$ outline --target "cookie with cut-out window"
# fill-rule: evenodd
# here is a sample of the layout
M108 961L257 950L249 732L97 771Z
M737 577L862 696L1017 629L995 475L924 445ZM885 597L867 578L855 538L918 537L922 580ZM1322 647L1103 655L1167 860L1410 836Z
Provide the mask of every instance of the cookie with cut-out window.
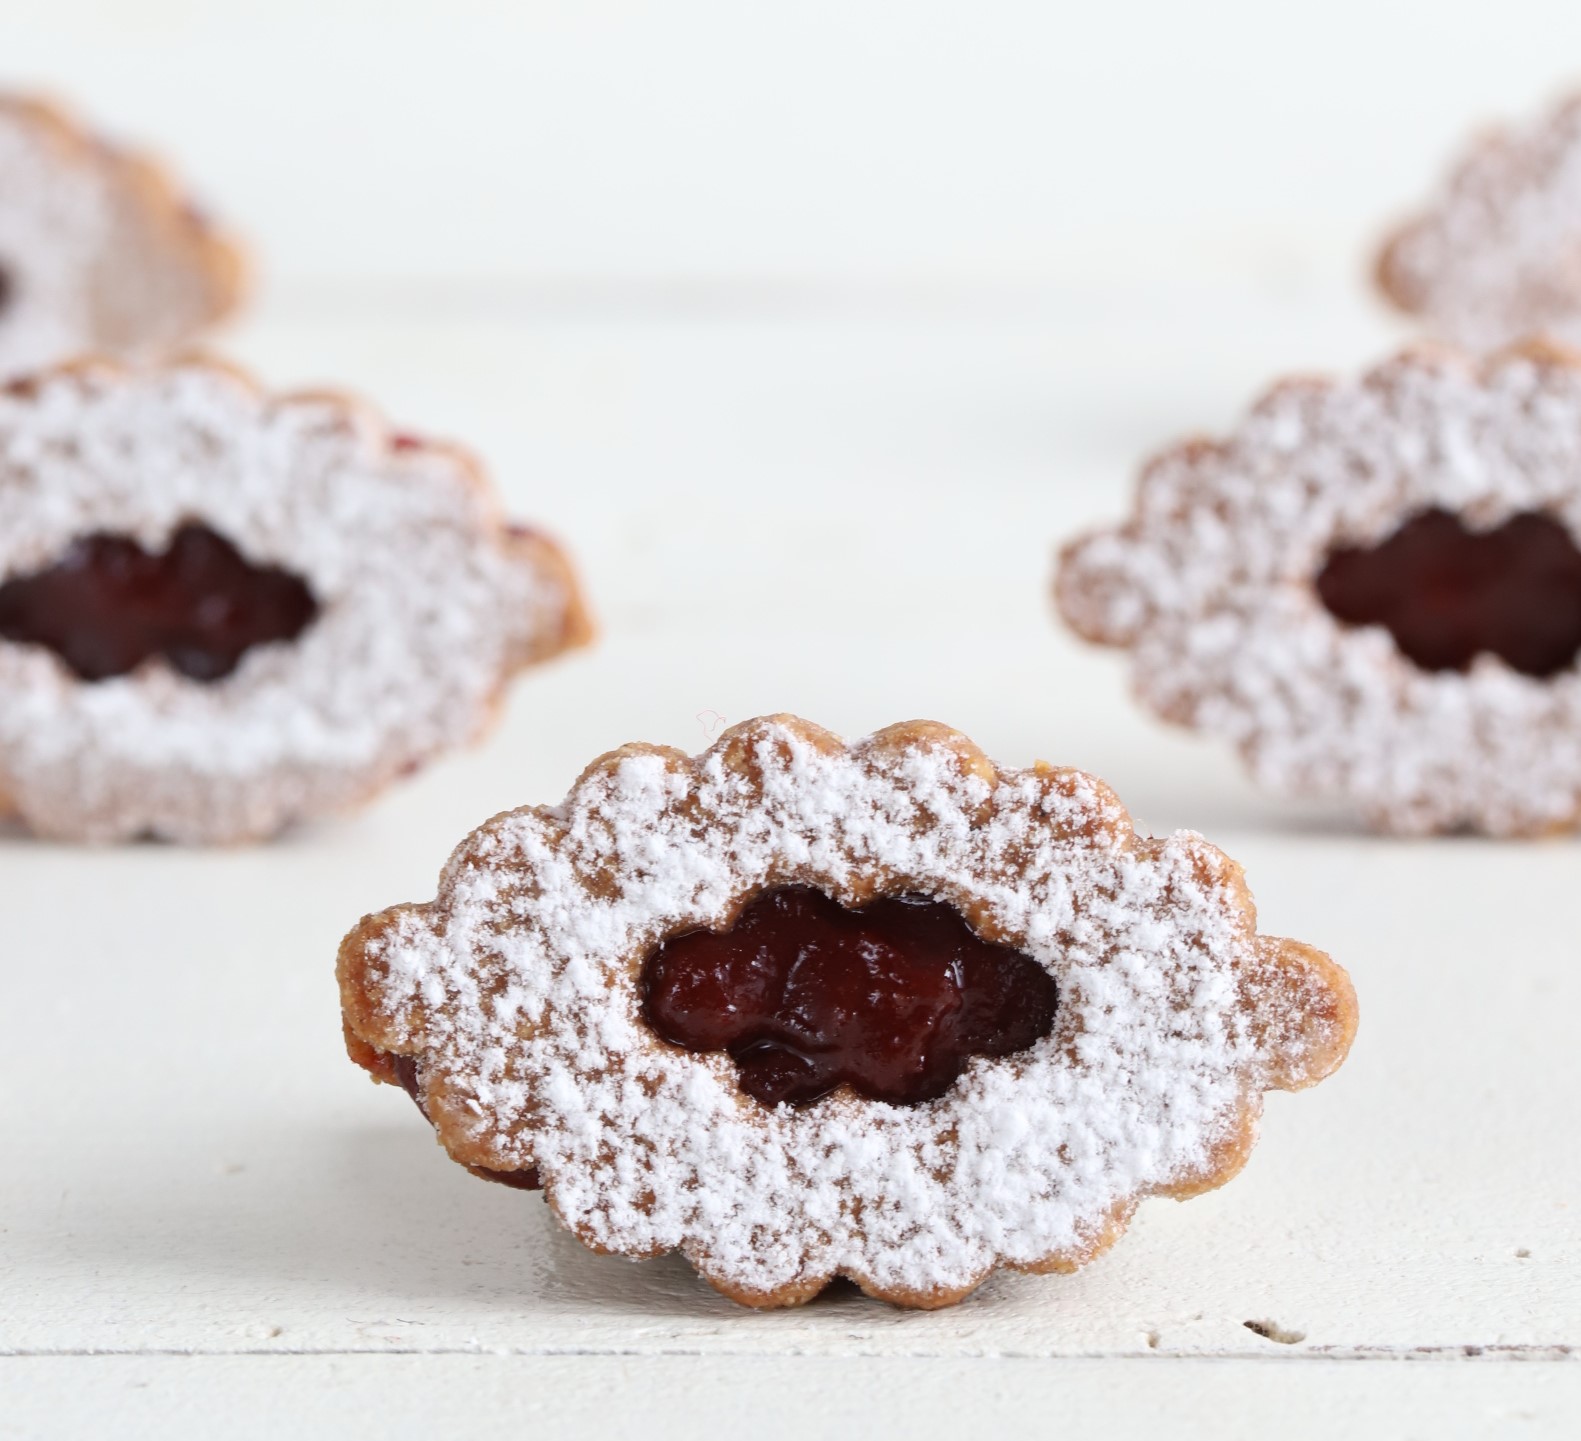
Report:
M478 462L460 449L392 432L374 411L340 394L269 395L239 372L210 360L132 369L91 361L0 389L0 802L39 833L102 842L148 836L196 844L263 838L292 823L346 808L487 728L514 673L588 640L590 628L573 571L562 549L539 532L510 525Z
M1161 716L1236 744L1258 780L1282 792L1342 799L1382 830L1413 833L1470 829L1494 835L1534 834L1574 827L1581 814L1581 367L1573 355L1533 344L1481 362L1446 351L1408 351L1356 380L1291 380L1272 389L1226 439L1188 441L1159 455L1143 470L1130 517L1066 547L1055 586L1061 613L1083 637L1128 650L1138 698Z
M376 1079L411 1091L451 1157L479 1175L543 1193L557 1218L593 1250L640 1258L678 1249L722 1293L751 1306L805 1302L838 1275L898 1305L935 1308L961 1299L996 1269L1071 1272L1115 1241L1144 1197L1192 1195L1226 1182L1249 1157L1264 1091L1312 1085L1344 1059L1357 1020L1345 972L1310 946L1261 935L1240 867L1198 836L1142 837L1108 786L1074 769L998 767L960 733L927 721L898 725L851 744L794 716L773 716L732 727L703 755L632 744L593 761L561 804L506 811L466 837L444 868L435 900L368 915L341 944L339 974L348 1051Z

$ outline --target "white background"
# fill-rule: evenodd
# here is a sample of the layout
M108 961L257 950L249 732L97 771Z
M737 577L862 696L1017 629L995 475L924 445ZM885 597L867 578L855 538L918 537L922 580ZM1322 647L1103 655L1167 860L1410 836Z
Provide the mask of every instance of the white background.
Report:
M1243 0L1113 4L828 0L773 6L699 0L544 3L540 0L96 0L9 0L1 61L10 80L68 89L121 131L161 144L257 242L269 274L282 285L388 281L446 286L757 282L898 286L1085 287L1092 272L1166 274L1189 290L1208 274L1337 272L1389 214L1417 197L1466 127L1527 110L1570 79L1581 50L1581 14L1563 0L1516 0L1494 7L1417 0L1339 0L1301 10Z
M1213 743L1163 730L1128 705L1123 663L1070 642L1045 603L1051 549L1079 526L1120 514L1139 457L1187 430L1222 428L1278 372L1363 366L1409 333L1366 293L1368 251L1389 221L1421 199L1469 127L1531 111L1581 78L1581 12L1573 3L1053 4L434 3L9 0L0 13L0 81L69 97L109 131L160 148L255 249L259 290L222 344L277 385L332 383L369 393L408 427L465 439L488 459L517 512L560 533L581 564L604 634L598 649L522 681L500 734L358 815L247 852L73 851L14 837L0 845L0 1435L516 1434L550 1420L653 1436L749 1427L766 1438L855 1426L942 1435L976 1424L1131 1435L1574 1435L1581 1412L1581 1295L1573 844L1384 843L1325 810L1260 798ZM1043 757L1102 773L1151 827L1197 827L1246 863L1266 927L1328 947L1355 975L1365 1019L1353 1060L1316 1093L1271 1101L1264 1140L1243 1178L1185 1207L1152 1203L1117 1250L1074 1279L1002 1278L954 1312L908 1317L845 1294L796 1313L753 1317L710 1295L678 1260L635 1266L589 1256L554 1231L539 1200L480 1185L444 1162L401 1096L367 1086L339 1052L331 962L337 937L365 910L426 894L450 845L500 807L556 799L593 754L633 738L700 748L724 719L786 708L852 735L915 714L956 723L1007 764ZM1266 1341L1244 1322L1271 1321L1300 1341Z

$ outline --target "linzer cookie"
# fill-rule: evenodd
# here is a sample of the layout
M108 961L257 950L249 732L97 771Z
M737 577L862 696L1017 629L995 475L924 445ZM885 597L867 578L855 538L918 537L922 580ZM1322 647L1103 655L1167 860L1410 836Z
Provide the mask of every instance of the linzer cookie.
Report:
M0 392L0 796L35 831L68 839L117 840L147 834L189 843L265 837L291 822L349 806L486 727L513 672L587 640L589 629L569 562L548 538L507 525L477 463L459 450L392 433L373 412L337 395L266 396L245 376L211 361L190 361L134 371L96 362L48 373Z
M1353 382L1290 381L1273 389L1225 441L1192 440L1157 457L1144 470L1130 519L1066 547L1055 588L1063 616L1087 639L1132 650L1136 692L1163 718L1229 738L1260 781L1282 791L1344 798L1381 830L1416 833L1469 828L1500 836L1571 828L1581 813L1581 433L1581 371L1574 358L1532 344L1479 365L1450 353L1408 352Z
M181 346L232 309L239 297L243 267L238 250L180 195L172 181L146 157L109 146L56 108L0 94L0 377L19 374L90 352L140 356Z
M1578 94L1526 128L1494 132L1472 143L1429 206L1388 240L1376 269L1381 290L1400 308L1423 319L1442 337L1474 349L1490 349L1544 333L1571 344L1581 342L1581 98Z
M852 745L793 716L740 724L700 756L633 744L594 761L561 804L506 812L472 833L445 866L436 900L367 916L341 944L339 974L349 1054L377 1079L410 1089L453 1159L480 1174L544 1192L556 1216L593 1250L644 1258L679 1249L720 1292L754 1307L801 1303L838 1275L895 1304L933 1308L960 1300L996 1268L1070 1272L1114 1242L1144 1196L1189 1196L1227 1181L1249 1156L1265 1091L1312 1085L1342 1061L1355 1028L1355 1000L1346 974L1313 948L1260 935L1240 868L1196 835L1143 838L1106 785L1073 769L998 769L961 734L927 721L898 725Z

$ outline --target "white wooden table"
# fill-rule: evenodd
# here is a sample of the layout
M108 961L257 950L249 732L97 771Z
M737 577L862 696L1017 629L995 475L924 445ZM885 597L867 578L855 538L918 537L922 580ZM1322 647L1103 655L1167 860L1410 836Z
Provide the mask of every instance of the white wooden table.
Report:
M1335 133L1319 71L1347 51L1326 29L1285 97L1256 65L1215 60L1216 111L1172 61L1173 7L1153 6L1131 82L1206 147L1244 135L1245 164L1304 154L1310 185L1279 171L1267 209L1212 164L1161 167L1154 206L1115 181L1097 223L1064 228L1068 187L1014 183L1066 154L1041 143L1105 86L1073 59L1047 61L1063 91L1020 52L1057 57L1062 22L1031 6L992 6L993 59L942 119L929 105L969 36L939 19L894 41L908 61L875 93L856 59L829 60L815 18L762 43L811 94L801 131L696 47L728 11L694 0L606 53L600 23L637 22L626 4L556 21L484 0L454 8L463 34L542 23L521 91L505 99L499 54L440 86L476 125L479 150L429 144L436 106L401 107L394 75L412 73L439 35L413 5L335 7L328 40L296 57L285 22L248 39L181 6L71 0L21 30L22 69L63 79L177 143L184 103L211 107L186 149L276 259L271 282L228 348L275 384L351 383L413 429L465 438L489 459L516 512L559 533L581 564L604 633L598 648L522 681L499 733L356 816L247 851L77 850L0 838L0 1437L520 1436L528 1426L571 1435L956 1435L989 1424L1012 1434L1567 1437L1581 1433L1581 981L1574 914L1581 845L1371 840L1328 811L1259 797L1212 743L1161 729L1128 704L1123 664L1062 634L1045 600L1052 546L1080 526L1119 514L1140 455L1187 429L1221 426L1278 369L1361 365L1398 338L1357 289L1358 244L1385 197L1408 197L1468 105L1525 104L1556 76L1537 56L1581 32L1568 6L1516 5L1537 32L1454 41L1460 69L1424 66L1409 114L1378 91L1420 38L1348 0L1335 27L1374 25L1385 55L1351 74L1361 118ZM628 739L702 748L723 722L784 708L852 735L914 715L950 721L1007 764L1044 758L1104 775L1150 829L1197 828L1246 864L1265 928L1321 944L1352 971L1363 1023L1350 1063L1314 1093L1270 1098L1261 1145L1239 1180L1191 1204L1148 1203L1120 1246L1074 1278L998 1278L953 1311L906 1315L841 1291L799 1311L753 1315L711 1294L682 1263L596 1259L556 1230L539 1198L479 1184L445 1161L404 1096L369 1084L342 1056L331 962L339 936L365 909L428 896L451 844L501 807L558 799L587 759ZM578 94L565 65L607 101L651 64L682 94L717 83L718 116L633 99L586 107L579 172L549 122ZM385 41L359 82L374 101L333 134L371 156L344 192L323 149L344 100L313 84L373 26ZM504 114L549 137L524 159L526 201L489 194ZM991 168L925 166L899 142L898 172L873 166L910 117L935 153L954 136ZM270 65L301 58L296 107L270 117ZM867 65L889 40L883 7L852 5ZM1235 118L1259 98L1283 118L1282 142ZM1105 141L1129 164L1148 150L1136 124ZM1371 138L1395 116L1406 154L1386 162ZM1087 42L1122 43L1121 21L1086 15ZM1273 12L1218 0L1225 25ZM1355 179L1326 149L1347 133ZM298 170L267 146L277 122ZM766 173L732 164L767 145ZM1070 160L1090 190L1108 169Z
M518 511L553 525L577 551L606 631L599 649L521 683L500 734L357 817L260 849L208 854L149 847L85 853L12 838L0 850L9 901L0 924L8 1038L0 1059L4 1265L0 1436L69 1434L112 1412L167 1437L223 1413L228 1435L280 1434L282 1412L323 1435L369 1406L396 1432L445 1403L463 1406L474 1434L563 1415L678 1436L715 1416L775 1436L800 1434L798 1393L855 1418L879 1404L927 1435L983 1409L1008 1424L1035 1415L1141 1435L1164 1424L1208 1436L1227 1409L1290 1435L1386 1404L1431 1436L1484 1434L1490 1416L1536 1416L1528 1435L1581 1415L1581 1171L1573 1107L1581 1085L1574 901L1580 846L1366 840L1334 817L1257 798L1213 745L1157 729L1128 706L1119 664L1079 648L1052 625L1043 596L1051 540L1119 503L1134 441L1173 427L1177 400L1109 360L1069 366L1085 349L1044 318L811 319L759 312L613 323L514 318L488 323L287 320L249 330L239 347L275 377L299 354L395 397L402 417L471 436L493 457ZM854 734L911 714L950 719L1007 762L1046 757L1103 773L1152 828L1194 824L1247 864L1266 927L1324 944L1353 971L1363 1026L1350 1063L1314 1093L1270 1099L1262 1144L1241 1179L1192 1204L1149 1203L1122 1245L1074 1279L1001 1278L950 1312L907 1316L846 1293L798 1311L754 1316L712 1295L678 1259L642 1265L592 1257L557 1231L539 1199L479 1184L446 1162L402 1095L369 1086L341 1055L331 964L338 935L367 908L427 895L450 844L494 809L558 797L587 758L629 737L700 747L725 719L782 707Z

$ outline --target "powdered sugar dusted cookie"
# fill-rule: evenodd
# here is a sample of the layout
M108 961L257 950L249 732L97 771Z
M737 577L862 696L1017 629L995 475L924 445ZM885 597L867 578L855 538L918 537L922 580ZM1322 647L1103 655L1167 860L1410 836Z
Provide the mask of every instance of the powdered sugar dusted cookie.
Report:
M146 158L108 146L58 110L36 102L0 95L0 377L19 374L90 352L136 355L173 348L187 341L233 308L241 290L242 265L238 251L184 200L163 173Z
M71 839L113 840L148 834L191 843L262 837L295 820L348 806L486 727L512 672L588 639L588 626L567 558L544 536L508 527L477 464L461 451L393 434L363 406L338 395L266 396L247 378L214 362L195 360L135 371L99 362L48 373L0 392L0 794L37 831Z
M1573 358L1532 344L1479 365L1449 353L1408 352L1354 382L1292 381L1274 388L1226 441L1192 441L1161 454L1144 469L1131 519L1066 548L1055 588L1063 616L1086 638L1132 650L1134 679L1142 701L1165 718L1234 740L1259 780L1284 791L1344 797L1379 828L1410 833L1472 828L1502 836L1571 827L1581 813L1581 479L1581 372Z
M1527 128L1485 135L1472 146L1428 208L1389 240L1379 259L1378 278L1384 293L1405 311L1421 316L1443 337L1475 349L1490 349L1544 333L1569 343L1581 343L1581 98L1578 94Z
M997 1267L1070 1272L1116 1240L1142 1197L1191 1195L1225 1182L1248 1158L1265 1089L1311 1085L1343 1060L1356 1022L1346 975L1311 947L1259 935L1240 868L1198 837L1141 838L1106 785L1072 769L999 770L961 734L925 721L896 726L853 745L792 716L737 725L701 756L634 744L595 760L560 805L511 811L481 826L451 856L435 900L366 917L343 942L338 965L349 1052L378 1079L408 1085L454 1159L493 1177L543 1188L556 1215L590 1248L642 1258L678 1248L718 1290L751 1306L803 1302L840 1274L896 1304L931 1307L958 1301Z

